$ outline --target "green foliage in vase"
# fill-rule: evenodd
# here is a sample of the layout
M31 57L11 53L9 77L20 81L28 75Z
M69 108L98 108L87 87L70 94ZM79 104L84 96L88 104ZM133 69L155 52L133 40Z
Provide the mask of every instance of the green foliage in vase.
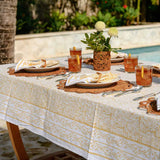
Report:
M95 24L99 24L95 26L97 30L96 32L90 34L90 35L86 33L85 34L85 40L82 40L80 41L87 45L86 49L90 49L96 51L94 52L106 51L110 51L117 52L117 49L121 49L119 48L112 48L110 44L110 40L112 36L118 36L118 32L116 28L112 28L108 31L109 37L106 38L103 34L103 30L105 26L105 23L103 26L103 22L100 21Z
M107 39L105 38L102 31L98 31L93 33L92 32L89 36L86 32L85 35L85 39L87 40L81 40L82 43L83 41L83 43L88 45L89 46L85 48L87 49L91 49L97 52L100 51L111 51L111 45L109 44L110 38L109 36Z

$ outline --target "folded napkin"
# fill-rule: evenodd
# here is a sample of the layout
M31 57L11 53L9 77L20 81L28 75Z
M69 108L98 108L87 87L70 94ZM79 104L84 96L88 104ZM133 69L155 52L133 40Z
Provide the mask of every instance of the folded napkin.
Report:
M28 68L43 68L51 66L58 64L58 61L52 60L48 60L42 59L38 61L27 60L21 59L17 64L15 68L15 72L17 72L23 69Z
M160 64L155 64L157 65L153 65L154 68L160 69Z
M160 94L156 95L155 100L156 98L157 104L157 111L160 111Z
M79 83L105 83L109 82L108 83L113 81L114 79L118 78L117 74L114 74L110 72L102 74L103 73L96 72L98 73L88 74L77 74L71 75L71 76L67 78L66 85L67 86L73 85Z
M111 59L116 58L123 58L127 56L127 54L125 53L120 52L116 53L115 52L111 52Z

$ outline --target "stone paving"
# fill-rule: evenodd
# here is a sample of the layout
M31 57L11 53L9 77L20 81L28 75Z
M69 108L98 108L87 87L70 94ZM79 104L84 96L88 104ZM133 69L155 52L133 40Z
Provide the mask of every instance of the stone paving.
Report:
M22 129L24 128L20 129L21 134L24 145L26 149L28 156L29 154L30 160L33 160L39 157L44 156L48 154L64 150L65 149L61 147L54 144L48 140L43 137L33 133L26 129ZM5 121L1 120L0 121L0 160L17 160L17 159L14 153L8 133L7 128Z

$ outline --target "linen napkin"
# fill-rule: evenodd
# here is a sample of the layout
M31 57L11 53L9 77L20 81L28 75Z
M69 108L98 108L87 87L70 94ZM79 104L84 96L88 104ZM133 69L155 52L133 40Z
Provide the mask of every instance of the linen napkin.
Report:
M156 95L155 100L156 98L157 104L157 111L160 111L160 94Z
M103 74L98 72L97 73L89 74L75 74L68 77L66 82L66 86L75 85L73 84L82 83L105 83L109 82L108 83L117 78L118 78L117 74L111 73L112 72L104 73Z
M157 65L154 65L152 66L158 69L160 69L160 64L155 64Z
M21 59L17 64L15 68L15 72L17 72L23 69L28 68L42 68L47 67L58 64L58 61L52 60L48 60L42 59L38 61L27 60Z

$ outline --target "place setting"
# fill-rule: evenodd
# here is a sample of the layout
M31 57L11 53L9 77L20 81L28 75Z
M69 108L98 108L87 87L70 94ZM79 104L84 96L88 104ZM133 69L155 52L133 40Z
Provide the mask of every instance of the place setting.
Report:
M82 49L75 46L69 49L70 53L70 54L68 57L68 70L70 73L70 75L68 77L58 80L59 82L58 86L57 84L58 89L61 89L67 92L87 93L97 94L111 91L124 91L133 87L133 84L128 81L126 81L122 80L120 76L116 73L110 72L108 68L107 71L103 72L105 70L103 69L98 71L98 70L92 73L85 73L81 72L82 64ZM123 60L126 55L125 53L117 53L113 54L114 61L116 61L115 59L118 57L121 59L116 62L124 61ZM102 62L104 61L102 60L101 60Z
M21 76L30 77L36 77L40 79L41 78L50 78L52 76L58 75L62 75L66 74L67 70L65 67L61 67L59 64L59 61L52 59L47 59L33 60L29 60L21 59L14 67L10 67L8 71L9 75Z
M152 85L152 77L160 77L160 65L147 65L138 63L138 56L133 56L129 55L128 58L125 58L124 65L125 72L132 73L136 72L135 73L136 79L136 83L138 86L145 87L151 87ZM155 92L157 93L150 93L134 98L133 101L138 101L142 99L147 98L147 100L140 101L139 104L138 109L142 109L147 111L145 112L148 114L160 115L160 92Z
M66 80L61 80L57 86L58 88L67 92L87 93L97 94L111 91L124 91L133 87L133 84L128 81L121 80L121 79L116 73L108 72L104 73L98 72L94 73L85 73L73 74L69 76Z

